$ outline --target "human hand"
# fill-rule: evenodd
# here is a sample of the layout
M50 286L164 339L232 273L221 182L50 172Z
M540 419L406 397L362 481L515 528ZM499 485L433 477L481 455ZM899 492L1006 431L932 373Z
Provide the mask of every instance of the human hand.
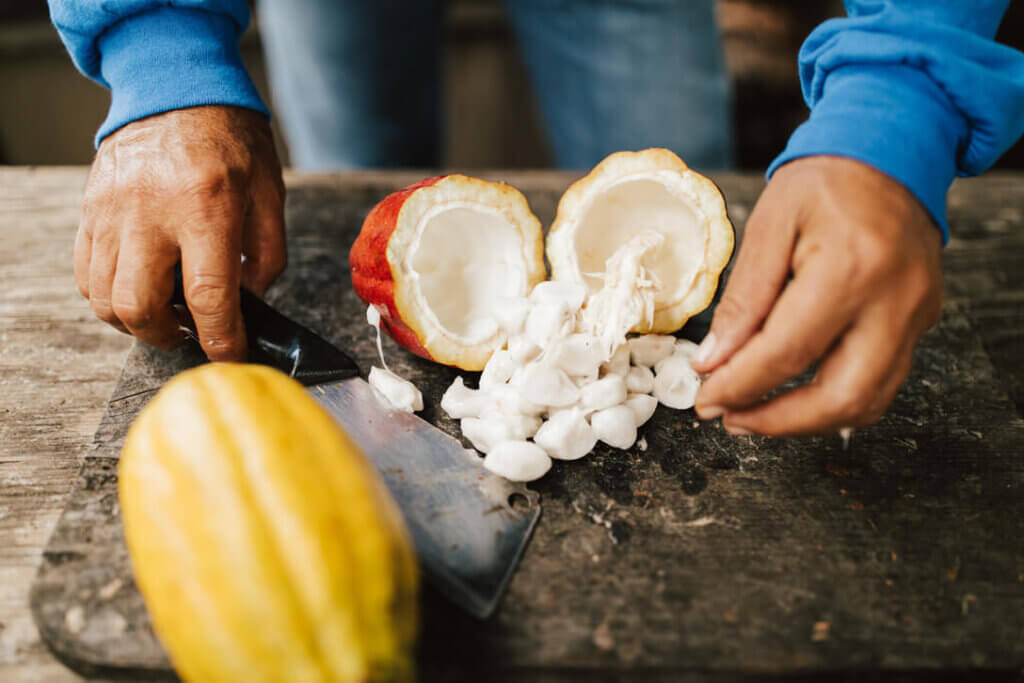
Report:
M735 267L713 318L712 327L692 362L696 371L710 374L697 396L695 409L703 420L722 416L725 428L735 434L756 433L775 436L833 432L874 422L885 412L910 370L913 349L920 336L937 321L941 308L941 234L924 208L901 184L866 164L847 158L816 156L792 161L777 170L751 213ZM813 381L769 399L764 396L815 363L820 361Z
M79 289L100 319L150 345L164 349L176 347L184 340L176 311L171 306L174 266L181 260L186 302L205 354L212 360L243 360L246 355L246 341L239 300L240 283L261 295L286 265L283 210L285 189L267 118L256 111L226 106L205 106L172 111L136 121L108 136L101 144L89 174L81 221L74 248L74 270Z

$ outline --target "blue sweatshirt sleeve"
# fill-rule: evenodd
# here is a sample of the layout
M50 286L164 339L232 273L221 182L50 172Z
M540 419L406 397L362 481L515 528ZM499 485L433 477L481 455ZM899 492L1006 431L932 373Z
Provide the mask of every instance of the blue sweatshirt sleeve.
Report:
M812 32L800 50L799 67L804 98L811 110L810 118L793 133L784 152L769 166L768 177L781 165L799 157L821 154L845 156L866 162L901 182L921 201L943 232L944 243L948 238L945 195L954 177L978 174L990 167L1024 132L1024 54L993 41L1010 0L846 0L848 18L829 20Z
M111 107L96 136L96 144L112 132L137 119L171 110L202 105L234 105L269 113L243 66L238 47L239 38L250 20L247 0L49 0L51 17L75 64L83 73L111 90Z

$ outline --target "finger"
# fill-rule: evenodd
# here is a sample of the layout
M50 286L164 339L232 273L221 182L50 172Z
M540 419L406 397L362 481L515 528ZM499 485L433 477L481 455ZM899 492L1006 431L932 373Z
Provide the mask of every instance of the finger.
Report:
M757 402L768 392L804 371L828 349L854 317L857 304L855 298L847 294L843 275L838 275L830 259L817 258L804 267L786 287L761 330L724 365L715 370L701 388L697 398L697 412L703 419L710 419L726 411L739 409Z
M723 425L732 434L759 434L777 437L835 433L844 428L865 426L876 421L891 403L902 386L910 369L912 352L902 352L902 359L890 372L890 376L879 385L866 388L870 395L854 399L840 400L835 397L836 390L817 382L795 389L772 400L749 410L736 413L728 413L723 419Z
M79 291L86 300L90 298L89 289L91 262L94 234L109 224L111 212L115 204L114 195L107 190L113 185L110 157L102 152L97 155L90 169L84 192L79 230L76 234L73 259L74 274Z
M283 272L287 262L284 215L284 187L279 178L263 183L263 187L257 186L246 222L243 238L242 251L245 257L242 265L241 278L242 284L255 293L262 295L270 284Z
M777 200L769 187L761 196L748 222L738 256L722 297L717 305L710 330L691 360L693 368L700 373L711 372L724 363L752 337L767 316L784 284L790 269L790 259L795 239L796 226L789 211Z
M894 399L910 370L915 338L909 337L896 346L892 346L892 329L876 321L852 329L822 364L813 382L785 393L751 409L725 414L723 425L732 433L754 433L772 436L787 436L834 433L843 428L864 426L877 420Z
M80 293L84 298L89 299L89 287L92 240L91 231L83 220L76 234L73 255L73 268L75 280Z
M111 301L111 297L119 247L119 238L117 230L102 225L93 237L90 255L88 288L90 304L95 315L101 320L127 334L128 330L114 314Z
M241 233L240 222L231 222L231 213L221 215L222 221L207 223L206 229L185 230L181 248L184 293L189 310L196 326L201 345L208 358L213 361L240 361L246 358L246 337L240 309Z
M170 304L174 286L173 269L178 259L178 250L174 245L160 236L155 228L130 237L126 236L121 242L111 298L114 314L123 323L130 333L145 343L160 349L169 350L181 345L185 338L179 327L179 322Z

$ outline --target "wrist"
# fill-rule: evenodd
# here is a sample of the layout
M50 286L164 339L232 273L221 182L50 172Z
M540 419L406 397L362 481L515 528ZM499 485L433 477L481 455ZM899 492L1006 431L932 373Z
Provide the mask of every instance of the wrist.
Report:
M926 74L908 66L877 65L868 67L840 68L830 73L823 94L813 107L810 119L794 132L785 150L769 167L769 176L785 163L805 156L824 155L847 157L866 163L903 185L925 208L942 233L944 243L948 238L945 204L946 193L957 172L957 152L967 133L967 122L952 106L947 97Z
M112 99L108 116L97 133L96 144L112 132L133 121L168 111L204 105L233 105L270 115L244 68L237 46L240 26L227 16L200 10L164 7L128 17L108 29L99 40L102 77L111 87Z

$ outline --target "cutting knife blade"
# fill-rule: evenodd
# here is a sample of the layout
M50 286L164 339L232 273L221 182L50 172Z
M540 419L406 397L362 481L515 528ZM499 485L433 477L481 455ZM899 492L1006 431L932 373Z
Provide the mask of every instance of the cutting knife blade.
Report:
M394 408L362 378L355 363L345 353L304 326L292 321L244 287L241 292L241 309L246 328L250 360L274 366L303 383L311 395L324 407L374 464L404 516L426 579L442 594L481 620L493 613L525 549L541 513L538 494L487 471L478 455L466 451L458 440L419 417ZM172 304L185 304L179 266Z
M324 407L373 461L403 513L426 576L440 592L479 618L485 618L493 612L528 542L540 512L537 495L484 469L477 454L466 451L458 441L415 415L392 408L383 397L364 380L357 378L307 388L310 394ZM522 495L523 506L512 504L513 496Z

